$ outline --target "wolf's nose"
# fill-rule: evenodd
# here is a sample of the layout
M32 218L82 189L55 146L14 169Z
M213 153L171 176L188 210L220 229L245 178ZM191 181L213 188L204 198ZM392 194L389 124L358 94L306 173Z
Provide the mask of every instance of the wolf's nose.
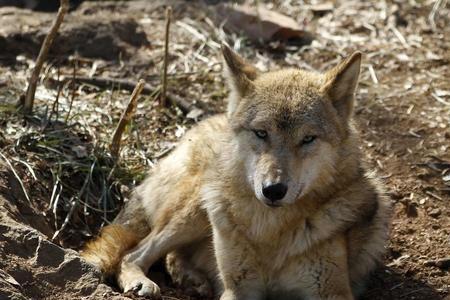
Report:
M288 188L285 184L281 183L277 183L275 184L271 184L264 187L262 191L264 196L268 199L274 202L281 199L286 195Z

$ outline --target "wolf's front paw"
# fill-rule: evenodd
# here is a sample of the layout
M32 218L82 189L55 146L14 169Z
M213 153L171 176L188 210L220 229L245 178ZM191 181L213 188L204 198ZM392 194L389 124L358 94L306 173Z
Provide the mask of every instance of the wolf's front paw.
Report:
M159 289L158 285L149 279L145 277L142 277L138 278L134 278L134 279L127 282L123 282L123 289L125 293L131 291L137 295L140 296L151 296L153 300L154 299L160 299L161 297L160 289Z

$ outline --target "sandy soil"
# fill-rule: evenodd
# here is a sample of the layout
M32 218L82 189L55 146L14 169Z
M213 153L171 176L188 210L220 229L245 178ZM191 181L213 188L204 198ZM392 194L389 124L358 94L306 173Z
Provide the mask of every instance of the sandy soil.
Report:
M25 117L15 112L14 106L26 87L26 79L45 32L55 14L0 7L0 299L114 299L139 298L132 295L120 295L114 285L100 284L101 276L77 256L76 250L116 214L130 191L156 162L170 151L184 132L198 120L224 109L227 92L221 74L218 44L223 38L231 44L236 40L238 51L261 69L288 67L324 70L352 51L359 50L365 54L357 99L356 118L362 133L362 147L367 155L367 161L386 185L394 207L391 234L384 265L374 274L362 299L450 299L450 4L439 7L430 23L434 1L336 1L330 10L320 10L314 2L294 5L294 1L263 2L268 7L292 17L316 37L311 44L303 47L281 43L255 44L236 34L224 34L213 22L214 6L192 1L145 1L111 2L84 2L68 16L46 66L44 77L38 89L34 117ZM132 124L126 133L120 161L116 163L108 154L110 137L131 93L118 84L107 86L71 80L74 76L129 80L133 84L143 77L156 93L145 93L140 102ZM170 39L169 92L195 106L188 115L174 106L164 110L156 102L163 52L165 4L172 4L174 11ZM193 299L172 285L162 265L158 264L149 273L163 288L165 299Z

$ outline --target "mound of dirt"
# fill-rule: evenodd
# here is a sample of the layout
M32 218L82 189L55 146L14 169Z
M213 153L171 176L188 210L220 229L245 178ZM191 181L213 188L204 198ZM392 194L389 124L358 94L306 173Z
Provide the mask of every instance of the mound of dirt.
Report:
M101 274L83 260L76 251L69 249L64 249L50 241L44 234L32 227L27 225L21 217L21 213L12 201L0 196L0 299L78 299L85 296L91 299L130 299L125 296L121 296L106 285L101 283Z
M57 56L76 54L88 58L100 58L108 60L115 60L119 58L127 58L131 56L141 47L148 47L150 44L140 25L133 18L104 14L86 15L79 13L72 13L67 15L49 54ZM32 12L28 10L7 7L0 9L0 55L7 56L27 55L32 57L36 56L54 18L54 14Z

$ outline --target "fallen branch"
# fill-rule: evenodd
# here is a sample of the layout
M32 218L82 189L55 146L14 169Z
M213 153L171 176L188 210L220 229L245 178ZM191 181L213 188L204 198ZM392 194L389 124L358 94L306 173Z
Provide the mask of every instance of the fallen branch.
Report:
M122 79L111 78L101 77L96 77L78 76L75 78L67 78L63 81L66 81L74 80L79 83L83 83L98 86L96 87L104 88L119 87L124 90L133 91L135 86L133 81ZM169 100L181 110L184 114L188 114L192 110L197 108L195 105L188 102L182 98L169 92L166 95ZM146 83L142 91L143 94L155 94L158 89ZM59 82L60 85L63 82Z
M115 130L110 148L111 154L114 158L118 158L121 144L122 135L126 127L129 123L133 115L137 105L137 100L143 89L145 85L145 81L141 79L138 83L134 89L129 102L125 110L122 114L120 118L119 122Z
M172 10L170 6L166 9L166 15L165 34L164 55L163 65L162 82L161 98L161 102L160 102L162 106L167 107L167 77L168 59L169 37L170 26Z
M30 78L24 102L23 108L24 114L29 114L32 112L34 103L36 88L40 73L45 60L47 56L51 46L63 21L64 17L67 12L69 8L69 0L60 0L60 7L57 14L56 19L51 28L48 34L45 38L42 45L33 70Z
M73 80L76 82L81 83L92 85L102 88L111 88L113 87L129 91L133 91L136 85L135 81L123 79L104 77L95 77L81 76L77 75L74 79L69 77L65 78L64 82L67 82ZM147 84L145 84L143 91L148 93L154 91L154 88Z
M435 260L431 260L425 261L424 265L427 266L433 266L437 267L441 269L450 269L450 257L446 257L446 258L437 259Z

